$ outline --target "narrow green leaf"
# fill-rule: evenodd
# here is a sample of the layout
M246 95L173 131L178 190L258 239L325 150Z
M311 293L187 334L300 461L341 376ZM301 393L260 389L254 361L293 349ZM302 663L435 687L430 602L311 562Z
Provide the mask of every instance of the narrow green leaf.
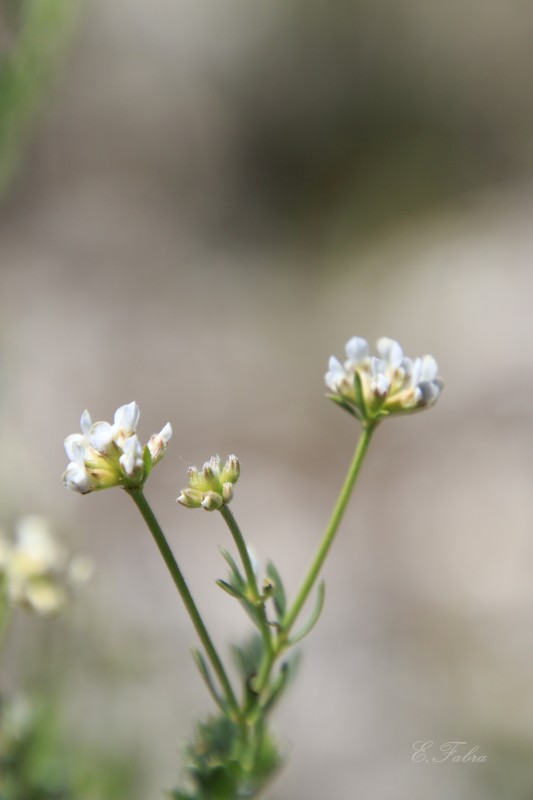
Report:
M192 652L193 658L204 681L214 701L225 714L226 710L226 706L225 703L218 693L218 692L213 682L210 671L204 658L200 651L193 649Z
M314 606L310 617L297 634L289 640L289 645L291 646L303 639L312 629L318 620L320 616L323 607L325 595L325 585L323 580L318 587Z
M279 621L281 621L285 613L286 607L286 597L282 581L278 571L273 562L269 561L266 567L266 573L273 585L273 592L272 596L274 603L276 614Z
M230 569L230 577L232 586L238 590L243 590L246 586L246 582L240 572L236 563L231 555L224 547L220 546L219 550L223 558L224 558Z
M298 669L301 658L299 651L293 653L282 663L278 674L273 684L269 698L263 707L264 713L268 714L278 702L283 694L294 678Z
M240 592L227 582L221 579L216 580L216 585L224 591L229 595L239 600L243 599L242 593Z

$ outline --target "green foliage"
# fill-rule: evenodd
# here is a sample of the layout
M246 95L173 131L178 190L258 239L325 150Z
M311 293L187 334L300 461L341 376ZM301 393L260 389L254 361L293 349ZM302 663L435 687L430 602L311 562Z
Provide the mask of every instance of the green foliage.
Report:
M4 699L0 703L0 800L115 800L122 800L133 792L138 775L138 767L113 758L75 749L72 745L66 746L59 734L57 716L51 703L30 701L24 697L20 696L8 701Z
M78 0L20 0L16 3L0 1L0 10L8 21L11 35L8 45L0 55L0 198L17 165L21 150L28 136L31 125L40 106L61 46L65 39Z
M215 716L198 725L196 737L186 749L184 763L184 789L176 789L169 795L175 800L238 800L255 797L264 788L280 767L282 760L274 741L263 725L247 726L240 726L223 716Z

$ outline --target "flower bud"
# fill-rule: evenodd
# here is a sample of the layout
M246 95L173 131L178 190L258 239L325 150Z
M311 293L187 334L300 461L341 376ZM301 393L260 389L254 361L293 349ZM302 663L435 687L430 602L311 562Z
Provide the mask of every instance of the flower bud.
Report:
M188 508L199 508L201 505L204 497L204 493L195 489L187 488L182 491L177 500L180 504Z
M240 473L240 465L236 455L229 455L220 474L220 479L223 484L228 483L235 484L238 480Z
M240 469L238 459L233 455L228 456L224 466L220 457L216 455L204 464L200 471L195 467L188 467L189 487L183 490L178 498L178 502L186 507L193 508L201 507L209 511L220 509L224 505L230 502L233 496L233 486L238 480Z
M212 491L207 491L204 495L201 505L205 510L210 511L217 510L222 507L224 501L220 494Z

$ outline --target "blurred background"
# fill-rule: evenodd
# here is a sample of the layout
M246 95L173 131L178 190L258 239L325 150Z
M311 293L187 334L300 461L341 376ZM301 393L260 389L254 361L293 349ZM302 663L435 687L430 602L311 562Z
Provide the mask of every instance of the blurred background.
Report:
M3 521L34 511L52 516L67 546L94 557L97 572L72 609L67 623L45 628L22 618L10 633L2 680L46 682L61 698L63 728L71 740L112 753L142 771L128 800L154 800L177 782L179 749L210 705L189 653L196 639L134 505L117 491L79 497L61 487L64 436L77 430L84 407L97 419L110 419L117 406L135 399L142 409L140 432L144 439L170 419L175 432L170 449L146 489L221 647L248 631L247 622L213 583L226 572L216 546L230 543L219 516L188 512L174 504L188 465L235 451L243 467L232 508L261 561L272 557L294 592L327 519L358 434L351 419L324 399L323 376L329 354L340 356L349 336L397 338L408 355L435 354L447 388L433 411L385 424L378 431L326 571L327 601L320 623L305 644L300 676L273 721L289 762L267 795L269 799L388 797L529 800L533 795L533 650L532 429L530 407L533 388L533 104L533 9L518 0L482 4L296 0L262 3L167 0L3 0L0 4L0 420L0 500ZM416 764L410 759L417 740L464 741L488 757L485 764Z

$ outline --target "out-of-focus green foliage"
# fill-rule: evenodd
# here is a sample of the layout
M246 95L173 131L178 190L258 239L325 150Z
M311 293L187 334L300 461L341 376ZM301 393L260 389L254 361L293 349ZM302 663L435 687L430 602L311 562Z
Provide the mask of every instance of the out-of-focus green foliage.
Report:
M184 788L174 790L170 796L175 800L234 800L256 797L276 774L282 765L283 760L275 741L266 727L266 714L259 715L255 722L238 725L223 714L211 717L198 725L195 738L187 747L184 754ZM245 692L250 696L252 679L258 670L262 655L261 637L253 635L240 646L232 646L232 654L242 680Z
M18 163L22 148L28 137L31 125L39 108L59 53L72 23L74 12L78 5L77 0L0 0L0 25L3 33L0 42L0 198L4 193Z
M115 800L133 796L138 774L137 764L79 749L61 740L55 708L50 702L31 701L25 695L0 701L0 800Z
M224 716L218 716L198 725L196 740L188 747L185 755L186 789L173 791L170 796L176 800L236 800L255 797L277 772L282 761L274 741L262 724L244 730Z

